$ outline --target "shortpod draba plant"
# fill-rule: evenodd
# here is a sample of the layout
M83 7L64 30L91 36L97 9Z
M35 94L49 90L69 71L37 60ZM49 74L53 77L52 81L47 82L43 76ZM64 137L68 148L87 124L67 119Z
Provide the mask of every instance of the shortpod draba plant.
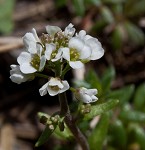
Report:
M70 87L68 81L65 80L65 75L71 68L76 69L84 68L84 64L92 60L96 60L100 58L104 55L104 50L102 47L100 42L95 38L89 35L83 30L75 34L75 29L71 23L62 31L58 26L46 26L47 35L43 33L39 38L34 28L31 33L26 33L23 38L23 42L26 50L19 55L17 59L18 65L11 65L10 75L10 79L14 82L18 84L28 81L32 80L36 77L45 78L49 81L43 85L39 90L41 96L48 94L52 96L58 95L59 99L60 107L60 111L55 113L51 116L43 113L39 113L40 122L47 126L46 128L40 137L36 145L37 146L41 145L47 140L49 135L59 126L60 131L64 130L65 126L67 126L77 141L81 146L83 150L89 150L89 146L85 136L81 132L76 123L77 119L70 110L67 99L66 94L66 90L71 90L73 93L76 100L83 104L83 110L81 109L84 113L90 113L91 106L89 103L95 102L99 99L96 97L97 89L88 89L83 87L77 88ZM54 76L50 76L44 72L46 69L53 72Z

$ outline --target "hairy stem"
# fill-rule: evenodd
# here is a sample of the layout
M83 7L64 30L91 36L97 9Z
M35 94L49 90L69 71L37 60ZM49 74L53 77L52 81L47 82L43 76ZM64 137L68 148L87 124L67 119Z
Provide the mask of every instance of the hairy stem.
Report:
M83 150L89 150L89 146L87 141L85 137L80 130L76 125L74 120L70 112L66 96L66 93L63 93L59 94L59 100L61 109L60 114L60 115L65 116L64 120L66 124L74 136L77 142L81 145L82 149Z

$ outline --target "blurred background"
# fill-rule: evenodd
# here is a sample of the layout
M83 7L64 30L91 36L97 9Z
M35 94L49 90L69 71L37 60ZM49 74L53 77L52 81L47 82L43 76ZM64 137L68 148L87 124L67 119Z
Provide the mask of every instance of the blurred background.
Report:
M90 62L86 67L86 72L87 76L83 81L77 82L72 82L73 77L72 73L68 74L66 78L73 84L85 85L94 88L99 88L99 97L103 99L108 96L116 98L123 102L114 110L115 115L115 119L110 118L109 124L101 142L99 142L101 149L108 150L145 150L145 66L145 0L61 0L0 0L0 150L30 150L34 149L63 150L74 149L74 140L65 140L61 137L57 138L52 136L47 143L43 146L36 148L34 146L44 127L39 122L37 116L37 111L42 111L51 114L60 109L57 97L52 98L47 95L43 97L40 97L38 90L45 82L38 78L30 82L23 83L19 85L12 83L9 78L10 64L17 64L17 57L24 49L22 41L22 38L26 32L30 32L33 27L37 30L38 36L45 32L45 25L55 25L60 27L63 29L70 23L74 24L77 31L83 29L87 31L87 33L99 39L105 51L105 55L99 60ZM92 147L91 150L99 150L96 148ZM94 80L99 84L93 84ZM123 115L119 113L123 111Z

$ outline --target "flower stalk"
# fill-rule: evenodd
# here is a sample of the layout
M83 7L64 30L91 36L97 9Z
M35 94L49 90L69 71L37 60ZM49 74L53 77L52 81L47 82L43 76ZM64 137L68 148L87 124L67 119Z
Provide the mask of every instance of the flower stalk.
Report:
M80 130L76 125L76 123L74 119L73 118L73 117L70 112L66 96L66 93L63 93L59 94L60 110L60 115L65 116L64 119L65 122L68 127L74 136L76 140L80 145L82 148L82 150L89 150L89 146L85 136L83 134Z

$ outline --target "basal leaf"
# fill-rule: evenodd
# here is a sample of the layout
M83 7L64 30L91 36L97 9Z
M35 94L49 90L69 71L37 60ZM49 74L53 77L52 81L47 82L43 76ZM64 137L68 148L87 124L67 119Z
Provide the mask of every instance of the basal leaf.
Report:
M114 22L114 17L112 13L108 7L104 6L101 8L101 14L104 19L105 19L108 24L110 24Z
M116 120L114 121L113 121L111 125L109 127L109 135L111 138L111 145L115 146L116 148L119 147L122 149L125 149L127 141L127 135L124 127L121 121L120 120Z
M133 94L135 88L134 85L130 85L123 87L123 88L112 91L109 93L107 98L118 99L119 99L121 105L125 103L130 100L130 99Z
M88 72L88 73L85 78L85 81L89 83L91 86L90 88L95 88L99 91L98 92L99 97L102 93L102 90L101 81L94 70L92 69L91 68Z
M113 32L111 38L111 42L114 49L115 50L117 50L121 48L123 43L123 38L121 28L120 26L116 26L116 27Z
M111 86L111 84L113 80L115 77L115 70L113 66L110 66L104 73L104 74L102 78L102 88L104 95L106 91L107 92L110 90Z
M15 0L4 0L0 1L0 32L5 33L3 34L7 34L11 32L13 28L13 24L14 26L12 19L13 9L14 11Z
M144 44L145 40L145 36L143 32L139 27L134 24L130 22L126 22L125 25L126 30L128 34L129 39L135 44L138 45Z
M109 123L109 115L106 113L102 115L100 120L96 127L95 128L92 132L88 139L88 140L90 147L91 150L97 150L95 149L100 150L102 150L103 144L106 137L107 132Z
M145 113L137 111L131 110L127 110L129 111L122 111L120 112L120 116L119 117L123 120L128 122L132 121L130 122L136 122L145 123Z
M139 86L138 87L136 90L134 98L134 106L137 110L141 110L144 109L145 103L145 83L144 83Z
M144 7L145 5L145 1L143 0L138 0L140 1L136 0L127 0L125 4L125 14L132 17L134 16L143 15L143 14L145 11Z
M84 0L73 0L73 4L76 12L78 14L76 15L83 16L85 12L85 9Z

